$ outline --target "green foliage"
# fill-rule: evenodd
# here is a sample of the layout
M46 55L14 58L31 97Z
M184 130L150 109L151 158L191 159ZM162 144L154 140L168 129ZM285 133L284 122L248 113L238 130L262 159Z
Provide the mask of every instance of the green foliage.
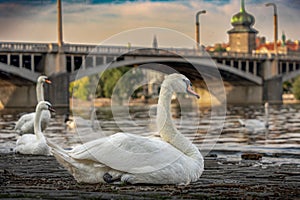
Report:
M293 86L291 81L285 81L283 84L283 92L287 94L292 93L292 88Z
M141 70L139 70L134 68L129 72L126 75L122 76L121 84L116 85L113 89L114 94L118 95L119 99L128 100L128 98L133 97L137 97L137 93L141 91L142 91L142 87L140 86L144 77L144 76Z
M71 83L69 89L70 94L74 97L79 99L86 100L88 99L89 93L89 86L90 82L89 77L85 77Z
M97 94L98 97L106 97L110 98L113 92L113 90L117 82L122 76L125 73L130 69L127 67L120 67L122 68L109 69L104 71L100 76L98 84L97 91L100 91Z
M295 97L295 98L299 100L300 98L300 76L298 76L295 80L293 84L292 85L292 90Z
M112 95L115 89L116 94L120 95L124 94L129 94L131 91L133 86L140 81L143 77L140 71L133 72L130 76L129 80L121 80L125 83L120 85L116 88L117 83L123 75L127 72L133 68L125 67L118 67L120 68L108 69L100 74L82 78L82 79L75 81L70 84L69 90L71 95L76 98L84 100L88 100L91 96L91 95L95 95L96 98L102 97L111 98ZM130 96L135 97L138 92L142 91L142 88L134 88L135 92ZM94 84L98 84L95 91Z
M221 46L221 44L218 44L216 48L215 47L215 52L226 52L226 49Z

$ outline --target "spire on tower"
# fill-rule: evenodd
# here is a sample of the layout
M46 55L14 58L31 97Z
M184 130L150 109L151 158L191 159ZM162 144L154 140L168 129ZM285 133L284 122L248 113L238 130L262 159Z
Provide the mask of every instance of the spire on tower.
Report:
M156 35L154 35L153 40L152 46L155 50L156 49L158 48L158 44Z
M244 0L241 0L241 5L240 12L245 12L245 4Z

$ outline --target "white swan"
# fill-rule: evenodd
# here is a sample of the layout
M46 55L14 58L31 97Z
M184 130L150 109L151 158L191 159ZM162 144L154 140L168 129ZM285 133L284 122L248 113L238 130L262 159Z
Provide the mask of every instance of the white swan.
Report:
M31 113L25 114L21 116L21 117L17 122L15 126L15 131L20 134L29 133L33 133L34 129L34 123L35 113L33 112ZM44 101L44 91L43 84L46 83L51 84L51 81L46 77L48 76L39 76L36 87L37 102ZM47 110L42 112L41 123L42 131L45 130L49 123L51 116L50 112Z
M204 168L204 163L202 155L196 146L179 132L172 121L170 109L171 99L173 92L184 92L199 97L191 88L190 81L184 76L180 74L172 74L167 76L162 84L160 94L158 105L157 124L161 138L144 137L126 133L119 133L92 141L76 147L71 150L65 150L48 140L47 141L52 150L53 154L56 158L74 177L79 182L91 183L106 182L110 183L114 181L119 180L133 184L139 183L158 184L187 184L198 180L202 173Z
M77 116L71 116L68 114L66 114L64 121L65 124L67 128L67 130L75 131L76 128L90 128L94 131L98 131L97 130L99 126L96 119L97 118L96 113L96 109L93 107L92 106L90 113L90 120L82 118L83 117Z
M265 112L264 119L260 120L256 119L246 119L244 120L240 119L238 120L241 125L247 130L253 132L257 132L266 131L268 129L269 125L268 118L269 120L269 113L268 108L269 110L269 105L267 101L264 105L264 110Z
M25 134L23 135L17 140L15 149L13 150L17 153L25 154L44 155L50 155L50 150L46 142L46 140L42 132L41 127L41 119L42 111L46 110L53 111L53 110L50 103L45 101L40 101L36 107L35 117L34 122L34 134Z

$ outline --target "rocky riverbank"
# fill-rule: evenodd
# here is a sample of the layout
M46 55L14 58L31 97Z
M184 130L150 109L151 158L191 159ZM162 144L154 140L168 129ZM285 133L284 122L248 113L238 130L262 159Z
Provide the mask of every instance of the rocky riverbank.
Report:
M230 199L234 198L241 199L295 199L300 198L300 165L291 163L276 165L262 163L261 160L245 160L229 161L212 154L205 158L205 170L199 181L186 186L168 185L137 185L95 184L80 184L75 181L71 175L56 162L55 158L51 156L37 156L19 155L12 153L0 153L0 198L16 198L63 199L93 199L97 198L102 199L202 199Z

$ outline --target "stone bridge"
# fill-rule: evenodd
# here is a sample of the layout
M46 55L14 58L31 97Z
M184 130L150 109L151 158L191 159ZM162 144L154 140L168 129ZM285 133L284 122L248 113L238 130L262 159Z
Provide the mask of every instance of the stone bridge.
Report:
M0 99L2 103L8 107L17 105L22 106L34 106L36 102L34 86L37 78L40 74L45 74L53 80L53 85L46 89L49 99L55 106L68 107L69 103L69 95L68 90L69 82L82 77L97 74L107 67L111 68L125 66L130 66L134 67L146 64L159 64L168 66L187 76L195 83L203 82L203 76L215 76L216 68L224 83L228 103L262 103L263 101L278 102L282 102L282 83L295 77L300 74L300 58L296 55L282 55L252 54L233 53L223 52L210 54L193 49L177 48L165 48L161 49L149 48L140 48L113 46L79 45L73 44L65 44L61 47L54 43L26 43L2 42L0 45L0 62L1 92Z

